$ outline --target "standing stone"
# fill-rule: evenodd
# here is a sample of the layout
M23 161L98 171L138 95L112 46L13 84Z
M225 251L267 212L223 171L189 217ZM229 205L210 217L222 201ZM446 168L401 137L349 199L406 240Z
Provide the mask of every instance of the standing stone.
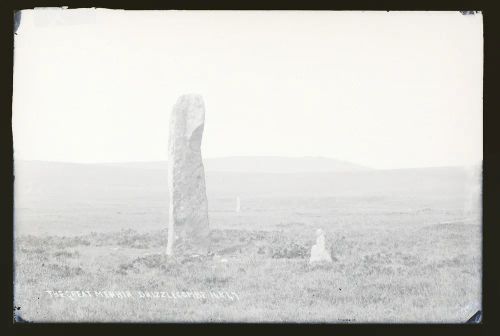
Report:
M201 144L204 127L205 112L203 98L199 95L190 94L180 96L173 109L171 115L169 133L168 160L169 213L167 255L182 255L186 256L201 255L207 255L209 247L209 232L208 209L204 169L201 152Z
M325 238L323 230L319 229L316 231L317 241L316 239L316 244L312 246L311 250L310 263L324 262L331 263L332 259L329 252L327 250L325 246Z

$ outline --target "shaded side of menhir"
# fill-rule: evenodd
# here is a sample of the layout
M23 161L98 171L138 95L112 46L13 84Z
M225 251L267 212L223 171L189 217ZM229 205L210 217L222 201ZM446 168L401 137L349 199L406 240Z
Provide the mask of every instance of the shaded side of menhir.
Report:
M209 233L208 210L204 169L201 152L201 143L204 129L205 111L202 95L189 94L180 96L175 104L171 114L169 134L168 159L169 215L168 232L167 255L182 255L186 256L201 255L207 255L209 248Z

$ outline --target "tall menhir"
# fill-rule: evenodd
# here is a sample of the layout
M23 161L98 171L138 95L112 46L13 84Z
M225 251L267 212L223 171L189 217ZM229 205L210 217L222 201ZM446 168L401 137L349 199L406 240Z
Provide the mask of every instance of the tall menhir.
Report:
M189 94L180 96L172 110L170 122L168 152L169 219L168 230L167 255L181 255L186 256L207 255L209 247L209 232L208 209L204 169L201 152L201 144L204 127L205 111L202 95Z

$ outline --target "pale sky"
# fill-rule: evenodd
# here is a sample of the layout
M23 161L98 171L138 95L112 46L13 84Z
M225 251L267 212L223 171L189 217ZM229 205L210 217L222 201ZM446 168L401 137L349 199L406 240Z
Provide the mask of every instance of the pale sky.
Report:
M240 156L318 156L335 158L375 168L397 168L459 165L478 163L482 158L482 122L483 32L481 14L463 16L458 12L338 12L257 11L249 12L225 11L133 11L94 9L72 10L42 9L23 11L21 24L15 37L13 125L15 159L80 162L158 161L167 159L168 123L171 109L180 93L201 93L205 99L206 119L202 148L203 157Z

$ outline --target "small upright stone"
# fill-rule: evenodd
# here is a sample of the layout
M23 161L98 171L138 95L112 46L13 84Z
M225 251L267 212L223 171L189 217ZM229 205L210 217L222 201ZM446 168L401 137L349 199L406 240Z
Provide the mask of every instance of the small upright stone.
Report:
M169 212L167 255L181 255L186 256L207 255L209 247L209 233L208 206L206 192L204 169L201 152L201 144L204 127L205 112L203 98L199 95L190 94L179 97L172 111L170 120L168 152L168 164Z
M316 232L316 244L312 246L311 250L311 254L310 258L309 263L319 263L324 262L329 263L333 262L329 252L327 250L325 246L325 238L324 233L322 229L318 229Z

